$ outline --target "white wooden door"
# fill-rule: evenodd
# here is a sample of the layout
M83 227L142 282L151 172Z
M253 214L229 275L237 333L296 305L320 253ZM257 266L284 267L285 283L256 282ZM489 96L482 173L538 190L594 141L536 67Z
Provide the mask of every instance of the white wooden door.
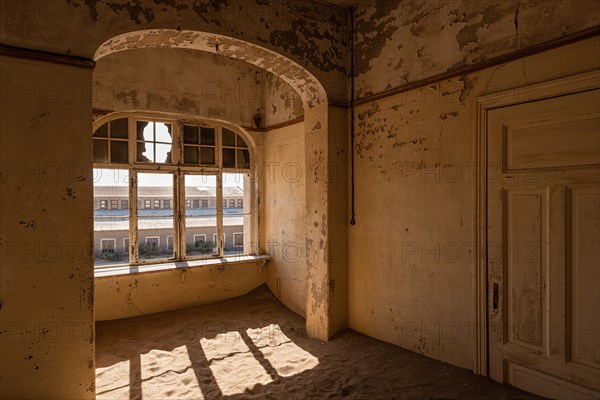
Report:
M487 202L488 224L488 324L489 374L494 379L550 398L569 399L600 398L600 90L591 90L583 92L500 108L488 111L488 165L487 172L488 198Z

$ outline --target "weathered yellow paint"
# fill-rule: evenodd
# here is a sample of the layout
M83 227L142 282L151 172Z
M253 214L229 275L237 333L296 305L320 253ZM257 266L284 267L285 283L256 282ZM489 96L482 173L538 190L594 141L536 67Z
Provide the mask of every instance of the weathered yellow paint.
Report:
M134 274L105 277L99 277L95 279L95 315L97 321L131 317L212 303L244 295L259 286L265 283L265 269L261 262L253 262L191 267L184 269L172 269L163 271L140 274Z

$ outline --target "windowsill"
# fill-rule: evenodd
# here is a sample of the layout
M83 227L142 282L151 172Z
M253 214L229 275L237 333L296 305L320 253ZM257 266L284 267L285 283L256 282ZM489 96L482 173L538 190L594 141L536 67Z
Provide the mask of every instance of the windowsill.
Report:
M114 277L114 276L142 274L172 270L185 270L192 268L229 265L253 262L265 264L264 263L272 258L268 255L248 255L246 256L234 256L179 262L171 262L156 264L140 265L134 266L126 265L111 267L102 267L95 269L94 274L95 278Z

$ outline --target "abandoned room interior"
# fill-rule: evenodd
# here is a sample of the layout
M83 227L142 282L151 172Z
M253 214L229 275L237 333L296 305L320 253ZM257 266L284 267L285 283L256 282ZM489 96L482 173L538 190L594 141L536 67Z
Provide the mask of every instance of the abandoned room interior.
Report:
M585 0L0 0L0 368L0 399L214 399L223 398L600 399L600 2Z

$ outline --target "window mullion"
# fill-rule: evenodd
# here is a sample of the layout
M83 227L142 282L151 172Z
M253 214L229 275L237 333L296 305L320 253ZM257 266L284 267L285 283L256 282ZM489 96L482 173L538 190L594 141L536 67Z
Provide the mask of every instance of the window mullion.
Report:
M218 254L219 257L223 257L224 253L223 233L223 197L222 172L218 172L217 177L217 202L216 206L217 212L217 232Z
M224 255L223 230L223 202L222 179L222 127L216 127L215 148L215 160L218 168L217 177L217 202L216 206L217 212L217 232L218 256L221 257Z
M174 215L175 220L174 223L175 230L174 237L175 235L174 249L176 249L176 254L175 256L177 261L184 261L185 257L185 247L186 243L185 236L185 209L184 205L185 201L185 189L184 174L180 171L175 171L175 178Z
M129 169L129 188L130 216L130 247L129 251L130 257L130 264L138 264L139 260L138 247L138 196L137 175L137 171L134 169Z

